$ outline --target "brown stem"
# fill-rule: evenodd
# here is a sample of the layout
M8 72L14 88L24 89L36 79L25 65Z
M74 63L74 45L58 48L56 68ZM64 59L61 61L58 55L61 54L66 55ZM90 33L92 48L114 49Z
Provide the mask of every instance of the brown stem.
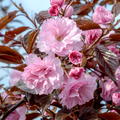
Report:
M20 10L20 12L22 12L26 17L35 27L36 29L37 27L36 23L29 17L29 16L22 6L23 5L19 5L19 6L12 0L11 1L18 10Z
M22 100L17 103L13 106L6 112L5 113L0 120L4 120L17 108L21 105L26 102L26 99L24 97Z

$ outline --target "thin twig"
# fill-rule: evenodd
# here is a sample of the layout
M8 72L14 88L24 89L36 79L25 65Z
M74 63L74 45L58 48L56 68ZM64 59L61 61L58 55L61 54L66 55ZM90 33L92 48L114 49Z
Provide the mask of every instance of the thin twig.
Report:
M0 120L4 120L17 108L21 105L26 102L26 99L24 97L23 99L13 106L6 112L5 113Z
M35 27L36 29L37 27L36 23L29 17L29 16L22 6L23 5L19 5L19 6L12 0L11 1L18 10L20 10L20 12L22 12L25 16Z

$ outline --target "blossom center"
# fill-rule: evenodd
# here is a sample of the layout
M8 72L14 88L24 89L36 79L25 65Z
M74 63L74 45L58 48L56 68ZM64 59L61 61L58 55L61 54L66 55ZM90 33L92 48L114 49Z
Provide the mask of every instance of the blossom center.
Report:
M63 37L64 36L58 36L55 38L59 41L62 41Z

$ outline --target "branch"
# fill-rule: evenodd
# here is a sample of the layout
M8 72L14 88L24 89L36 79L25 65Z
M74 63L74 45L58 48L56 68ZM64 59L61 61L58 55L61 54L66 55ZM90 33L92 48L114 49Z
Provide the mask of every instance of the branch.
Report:
M35 27L36 29L37 27L36 23L32 20L24 9L21 4L19 6L12 0L11 1L15 7L19 10L21 11L19 12L21 12L25 15L28 20L30 20L30 21Z
M2 117L0 120L4 120L17 108L21 105L26 102L26 99L24 97L23 99L10 108Z

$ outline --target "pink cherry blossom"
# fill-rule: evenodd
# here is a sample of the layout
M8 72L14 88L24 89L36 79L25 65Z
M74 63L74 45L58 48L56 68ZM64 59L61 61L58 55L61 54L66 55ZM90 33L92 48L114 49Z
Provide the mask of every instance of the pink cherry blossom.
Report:
M58 88L61 87L62 82L63 78L63 71L61 67L61 63L59 59L55 58L55 56L54 55L50 55L46 57L42 60L42 59L38 57L34 57L33 56L36 56L34 55L30 55L29 55L27 59L27 62L30 58L31 62L32 63L28 62L30 63L26 62L28 63L26 68L25 68L23 73L22 75L24 83L26 84L28 88L33 89L36 91L36 94L48 94L52 92L53 90ZM34 58L31 59L31 56Z
M87 44L91 44L96 40L102 35L102 30L98 29L93 29L95 30L88 30L83 32L83 34L85 37L85 43Z
M50 3L53 7L53 5L57 5L61 7L64 3L66 1L62 0L50 0Z
M51 53L52 52L60 56L65 56L67 55L74 50L78 51L82 49L83 43L81 39L80 40L81 36L81 30L77 27L76 23L72 20L71 19L62 17L63 18L56 17L58 18L54 18L48 19L43 23L42 28L38 37L37 47L38 47L41 52Z
M61 99L61 103L67 107L69 109L70 109L75 106L78 105L82 105L86 103L87 102L88 102L94 98L94 92L96 88L97 84L96 83L96 77L93 77L87 74L86 73L83 79L83 77L76 80L77 79L71 78L69 79L67 84L64 87L64 88L60 94L59 97Z
M104 82L101 81L100 85L102 89L101 97L105 100L107 101L111 101L112 99L112 94L118 90L117 86L115 84L112 80L109 79Z
M63 7L62 5L62 10L65 11L64 16L67 17L71 17L73 13L74 10L72 6L68 5L64 5Z
M80 67L81 68L78 67L74 67L76 68L71 69L69 73L69 76L75 78L73 79L78 79L84 76L84 68Z
M102 24L107 24L112 22L113 18L113 14L108 10L104 7L102 6L98 6L95 10L93 14L93 20L95 23Z
M51 7L48 12L51 16L57 16L59 12L59 8L58 5L55 5L51 6Z
M83 57L82 53L81 53L77 51L72 51L69 55L69 59L71 63L76 64L74 65L81 64L82 63L82 59Z
M20 106L22 107L19 107L10 114L6 119L7 120L14 120L12 119L17 120L26 120L26 114L25 116L26 111L26 107L24 106Z
M6 119L7 120L13 120L14 117L14 120L19 120L20 115L19 114L16 110L12 112Z
M118 106L120 106L120 92L115 92L114 94L113 92L112 99L113 103Z
M22 76L21 77L22 73L22 72L15 70L13 70L10 76L10 82L9 80L10 86L14 86L17 82L21 80Z

